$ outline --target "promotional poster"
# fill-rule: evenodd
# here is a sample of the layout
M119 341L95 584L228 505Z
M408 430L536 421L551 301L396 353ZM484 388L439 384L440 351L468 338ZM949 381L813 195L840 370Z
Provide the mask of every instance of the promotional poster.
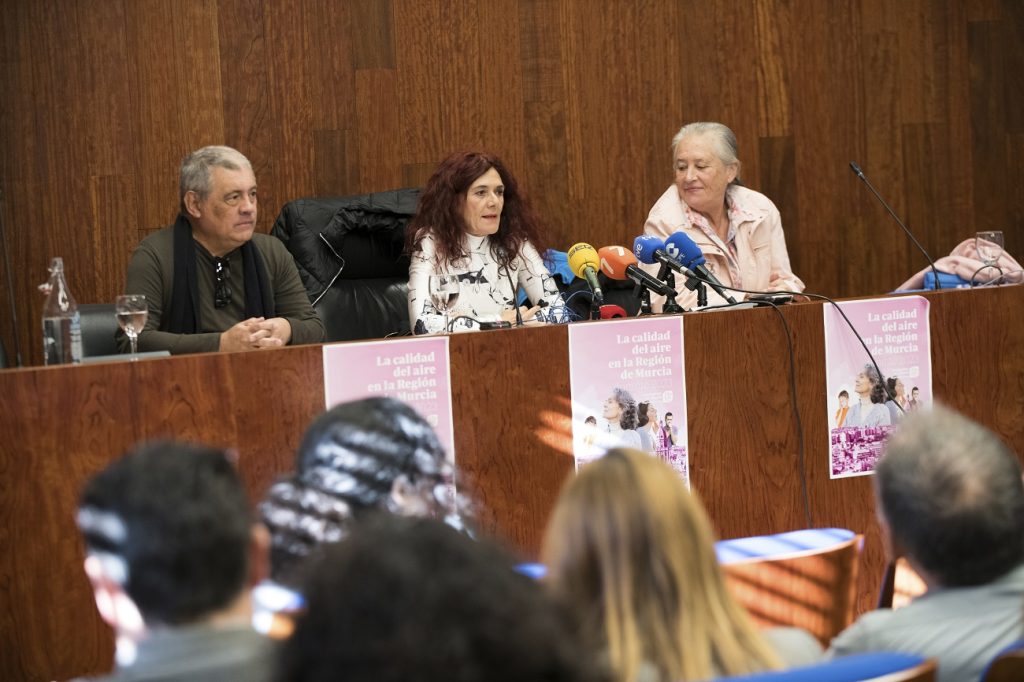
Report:
M628 447L646 451L668 461L689 486L686 423L686 408L682 317L656 318L652 317L571 325L569 329L570 383L572 406L573 447L577 469L615 447Z
M325 345L323 351L326 409L343 402L373 396L385 396L399 399L416 409L433 427L450 456L454 458L454 446L450 381L448 339L445 335L409 339Z
M838 304L856 330L856 335L832 306L824 306L828 416L830 421L830 466L831 478L871 474L887 437L907 412L929 405L932 400L932 381L928 300L918 295L871 300L842 302ZM859 335L877 362L877 370L858 339Z

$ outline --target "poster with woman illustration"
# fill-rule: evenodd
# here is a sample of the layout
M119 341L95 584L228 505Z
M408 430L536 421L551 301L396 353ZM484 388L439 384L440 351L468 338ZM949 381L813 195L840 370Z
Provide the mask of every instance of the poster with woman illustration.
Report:
M932 380L928 300L918 295L861 301L848 301L837 304L855 328L856 334L832 306L824 307L826 373L829 428L830 476L834 478L871 474L888 435L908 412L930 404L932 400ZM878 364L873 364L857 337L862 339Z
M646 451L669 462L688 485L685 381L683 355L683 327L681 317L620 320L571 325L569 331L570 386L572 406L573 445L577 469L615 447L627 447Z

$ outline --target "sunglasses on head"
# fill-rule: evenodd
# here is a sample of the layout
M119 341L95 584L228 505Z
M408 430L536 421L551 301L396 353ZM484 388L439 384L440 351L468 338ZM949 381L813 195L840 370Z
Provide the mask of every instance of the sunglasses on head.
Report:
M222 308L226 306L231 302L232 292L229 282L230 278L230 271L229 262L226 258L214 257L215 279L214 304L216 308Z

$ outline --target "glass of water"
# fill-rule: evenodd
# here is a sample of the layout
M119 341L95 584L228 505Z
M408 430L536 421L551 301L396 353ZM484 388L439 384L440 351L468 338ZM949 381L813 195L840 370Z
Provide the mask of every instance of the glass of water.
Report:
M115 307L117 321L120 327L129 338L132 356L137 353L137 339L144 327L148 316L148 305L144 295L121 295L116 298Z
M449 274L431 274L429 281L429 293L433 305L436 309L444 314L444 330L447 334L450 330L450 323L449 318L450 310L455 306L459 296L460 286L457 276Z
M976 233L975 242L975 246L978 258L984 262L986 266L994 266L1002 254L1004 248L1003 231L980 231Z

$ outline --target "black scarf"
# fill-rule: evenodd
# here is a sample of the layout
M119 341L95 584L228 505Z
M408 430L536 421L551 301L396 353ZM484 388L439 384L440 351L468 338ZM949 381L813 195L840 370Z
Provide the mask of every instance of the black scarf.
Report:
M173 284L169 315L165 315L161 323L161 331L190 334L197 333L201 327L199 313L195 245L190 224L184 214L179 214L173 228ZM273 293L262 257L250 240L241 246L245 295L245 318L256 317L273 318L276 313Z

